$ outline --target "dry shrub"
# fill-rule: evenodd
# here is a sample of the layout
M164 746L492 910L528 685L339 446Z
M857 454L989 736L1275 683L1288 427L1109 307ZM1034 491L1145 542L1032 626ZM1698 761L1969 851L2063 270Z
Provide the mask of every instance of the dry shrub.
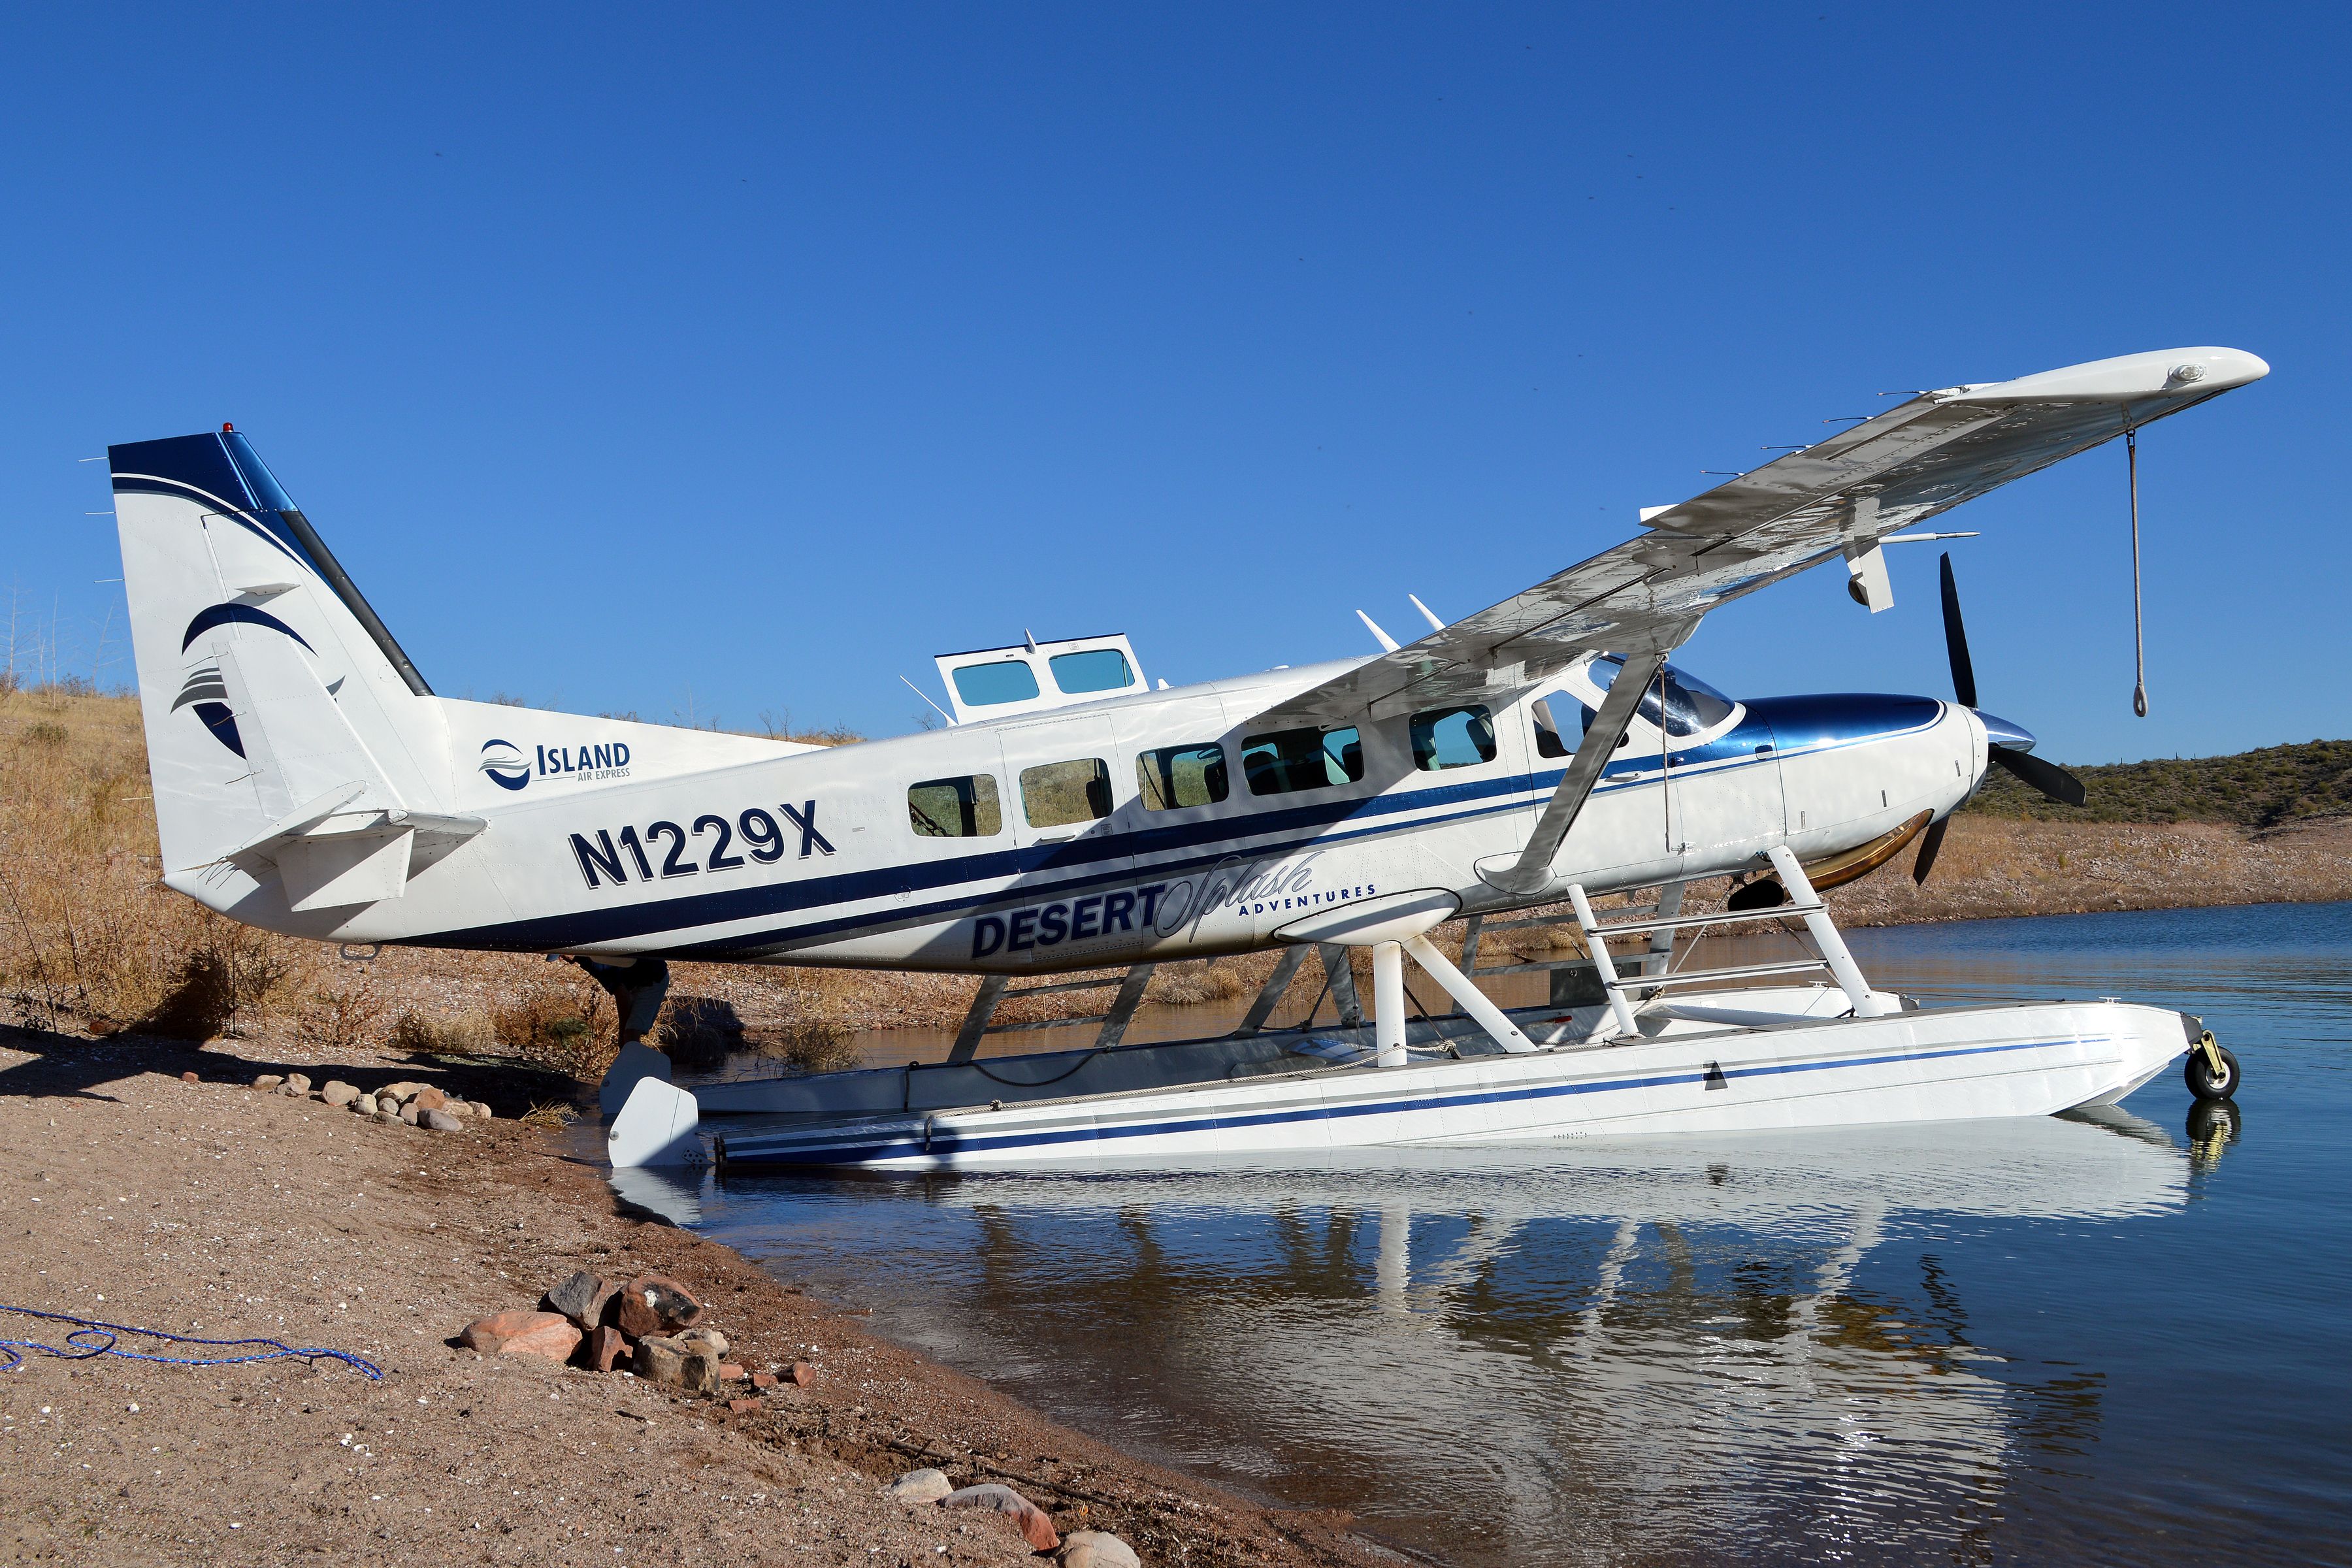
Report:
M215 917L201 922L202 941L173 967L162 996L129 1026L133 1031L198 1042L244 1033L258 1023L267 1004L288 984L295 966L281 944L262 932Z
M745 1026L731 1002L707 996L674 995L667 1000L652 1032L652 1043L667 1054L677 1067L697 1071L709 1071L722 1067L728 1055L741 1047Z
M383 1001L371 980L363 973L349 984L313 990L297 1012L296 1026L299 1037L307 1043L328 1051L346 1051L362 1044L384 1010Z
M489 1022L499 1045L510 1053L585 1082L599 1080L618 1052L610 1002L603 989L572 970L570 979L541 979L514 999L492 1010Z
M1232 967L1213 959L1161 964L1154 973L1146 989L1147 1001L1171 1005L1195 1005L1238 996L1247 986L1245 979ZM1095 1011L1108 1005L1108 1001L1098 1000Z
M838 1021L828 1019L803 1019L785 1026L768 1044L766 1054L773 1055L805 1072L827 1072L842 1070L856 1066L861 1057L853 1043L853 1031Z
M409 1055L479 1056L492 1052L500 1042L489 1016L477 1008L451 1016L424 1014L410 1007L403 1011L387 1037L388 1047Z
M130 1025L199 1039L260 1027L268 1004L312 960L312 945L238 927L158 884L154 824L136 700L89 695L60 685L0 690L0 990L25 1021L58 1030L79 1018L100 1032Z

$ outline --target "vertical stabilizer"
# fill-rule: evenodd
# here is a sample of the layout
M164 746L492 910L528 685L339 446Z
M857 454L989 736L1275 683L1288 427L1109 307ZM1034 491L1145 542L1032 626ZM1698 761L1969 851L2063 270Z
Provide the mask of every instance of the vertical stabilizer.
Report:
M167 876L211 863L331 800L352 811L442 812L448 777L446 725L424 680L310 523L240 434L221 432L110 447L110 457L163 857Z

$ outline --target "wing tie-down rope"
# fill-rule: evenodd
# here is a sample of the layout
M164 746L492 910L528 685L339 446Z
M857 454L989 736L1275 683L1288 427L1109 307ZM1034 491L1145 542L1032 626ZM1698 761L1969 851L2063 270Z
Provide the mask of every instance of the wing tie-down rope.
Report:
M2136 427L2126 426L2126 435L2130 514L2135 626L2136 679L2133 705L2137 716L2144 718L2149 713L2145 685L2145 662L2142 610L2140 537L2137 479Z
M107 1354L169 1364L194 1366L222 1365L288 1358L311 1360L329 1358L341 1361L375 1382L383 1380L383 1370L361 1356L327 1347L298 1348L267 1338L205 1339L107 1322L69 1314L0 1304L0 1312L81 1325L67 1333L63 1349L36 1341L0 1338L0 1351L10 1358L0 1372L22 1371L27 1363L24 1352L33 1351L66 1360L90 1359ZM134 1335L182 1344L216 1348L255 1346L268 1347L257 1353L211 1357L175 1357L120 1349L116 1343L121 1335ZM102 1337L104 1343L85 1343L84 1336Z

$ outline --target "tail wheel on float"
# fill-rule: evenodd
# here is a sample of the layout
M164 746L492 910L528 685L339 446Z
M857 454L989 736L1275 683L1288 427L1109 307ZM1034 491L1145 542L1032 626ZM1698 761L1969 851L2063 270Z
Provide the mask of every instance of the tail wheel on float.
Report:
M2218 1047L2209 1030L2189 1052L2184 1068L2184 1079L2190 1092L2200 1100L2218 1101L2230 1100L2242 1082L2238 1060L2228 1048Z

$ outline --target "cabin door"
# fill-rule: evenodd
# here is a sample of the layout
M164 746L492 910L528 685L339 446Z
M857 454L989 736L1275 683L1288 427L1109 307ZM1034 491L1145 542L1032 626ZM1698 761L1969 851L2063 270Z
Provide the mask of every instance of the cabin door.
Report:
M1007 815L1021 864L1019 890L1027 894L1014 918L1034 911L1034 919L1008 931L1007 952L1041 967L1066 968L1119 962L1122 955L1145 946L1150 937L1132 888L1132 858L1119 826L1120 807L1135 793L1109 718L1091 715L1010 726L998 731L1008 792Z

